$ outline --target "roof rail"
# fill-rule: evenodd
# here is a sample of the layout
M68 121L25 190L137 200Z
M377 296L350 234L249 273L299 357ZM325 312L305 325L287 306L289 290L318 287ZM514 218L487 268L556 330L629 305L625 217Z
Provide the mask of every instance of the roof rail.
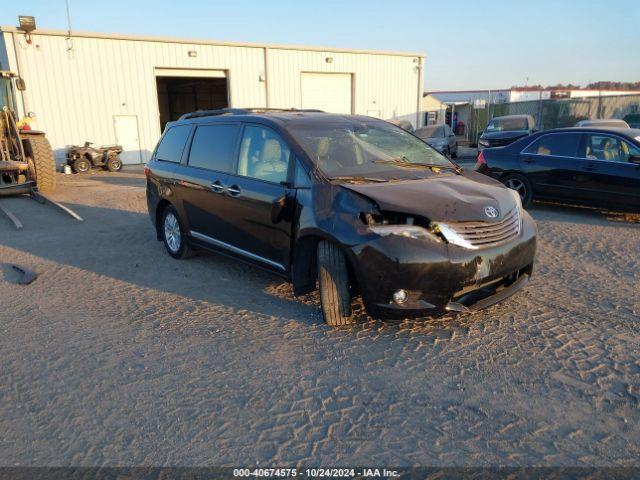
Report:
M284 112L295 112L318 113L324 113L324 111L315 109L297 109L293 108L289 109L271 108L221 108L223 109L209 110L200 110L182 115L179 120L189 119L202 117L226 115L245 115L255 113Z

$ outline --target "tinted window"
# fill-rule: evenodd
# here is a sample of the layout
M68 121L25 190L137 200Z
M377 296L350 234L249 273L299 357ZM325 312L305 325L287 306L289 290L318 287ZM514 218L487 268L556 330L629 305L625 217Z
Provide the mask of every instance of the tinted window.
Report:
M179 163L188 137L191 130L191 125L174 126L167 130L158 146L156 154L156 158L160 160Z
M631 155L632 156L640 155L640 150L633 145L617 137L599 134L588 134L586 144L586 159L620 162L628 162Z
M559 156L576 157L580 138L580 134L551 134L543 136L528 147L525 151L525 153L544 155Z
M290 149L277 133L268 128L256 126L246 126L244 130L240 150L237 174L276 183L286 181L290 155Z
M230 173L234 163L234 152L236 139L238 131L238 126L234 125L205 125L198 126L194 135L189 156L189 166Z

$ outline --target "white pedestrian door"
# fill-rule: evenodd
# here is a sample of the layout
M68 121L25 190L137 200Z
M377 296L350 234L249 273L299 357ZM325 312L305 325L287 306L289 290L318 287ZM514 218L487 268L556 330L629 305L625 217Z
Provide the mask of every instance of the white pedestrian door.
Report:
M332 113L347 114L352 114L352 74L324 73L306 73L301 73L301 109L317 109Z
M138 130L138 125L137 116L131 115L118 115L114 117L114 123L116 143L123 147L123 151L120 155L123 164L138 164L142 163Z

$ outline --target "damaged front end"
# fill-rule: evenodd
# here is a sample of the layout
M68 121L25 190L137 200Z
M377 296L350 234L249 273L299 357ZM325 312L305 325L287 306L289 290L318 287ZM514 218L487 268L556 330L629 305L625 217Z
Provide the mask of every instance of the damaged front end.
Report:
M368 313L377 318L404 318L438 314L445 311L467 312L487 307L503 300L525 286L531 274L536 245L536 227L532 219L515 200L498 221L456 221L434 220L423 215L381 209L374 199L368 199L368 208L361 210L356 218L349 216L360 240L343 246L346 250ZM362 195L352 191L350 196L359 197L352 202L362 204Z

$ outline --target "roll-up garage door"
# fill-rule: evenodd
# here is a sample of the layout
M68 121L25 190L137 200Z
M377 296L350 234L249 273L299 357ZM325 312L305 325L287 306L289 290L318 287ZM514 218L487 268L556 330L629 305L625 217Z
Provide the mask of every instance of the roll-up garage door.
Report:
M333 113L352 114L352 74L324 73L301 73L301 108L306 109L317 109Z

